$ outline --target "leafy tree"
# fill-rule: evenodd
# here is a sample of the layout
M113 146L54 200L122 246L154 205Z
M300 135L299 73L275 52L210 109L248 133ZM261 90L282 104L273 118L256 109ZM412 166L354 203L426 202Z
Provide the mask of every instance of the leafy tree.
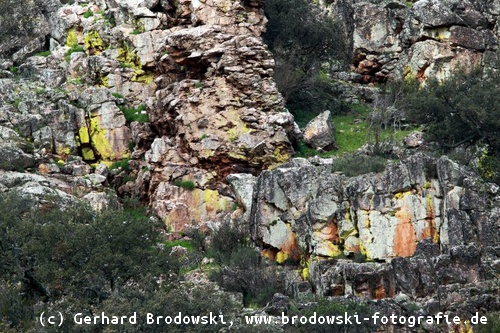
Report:
M344 65L352 57L347 44L347 38L338 24L317 6L306 0L267 0L265 7L265 11L268 21L264 38L274 55L276 61L275 78L279 89L287 102L287 106L295 115L302 111L319 113L328 108L335 110L339 105L332 83L327 74L322 68L323 63L334 63L338 65Z
M429 141L435 141L443 150L448 151L455 148L480 143L484 144L483 155L479 157L476 168L478 172L485 180L500 183L500 174L499 170L500 158L500 90L500 76L492 70L487 72L478 68L468 71L460 70L443 83L436 80L428 80L424 86L420 86L416 81L407 82L400 90L402 93L397 105L399 109L404 110L409 121L424 126Z
M0 204L0 288L8 297L0 301L0 327L4 326L27 333L34 323L32 316L36 306L39 312L59 309L69 315L73 312L91 312L99 309L106 300L130 290L135 290L140 294L151 295L160 288L159 279L167 284L175 277L178 270L177 261L157 245L161 240L156 226L147 216L128 211L110 211L95 215L86 205L78 205L62 209L57 207L57 202L50 199L41 207L42 211L31 210L29 201L21 197L0 195ZM67 320L64 329L68 331L76 331ZM15 310L22 307L23 311Z
M425 125L429 139L437 142L441 147L451 149L466 143L474 143L481 140L490 145L494 154L500 154L500 97L498 93L500 86L500 76L493 73L484 73L478 67L470 72L460 71L442 83L435 80L430 80L423 86L419 88L415 82L407 83L398 107L405 110L409 120L415 123Z

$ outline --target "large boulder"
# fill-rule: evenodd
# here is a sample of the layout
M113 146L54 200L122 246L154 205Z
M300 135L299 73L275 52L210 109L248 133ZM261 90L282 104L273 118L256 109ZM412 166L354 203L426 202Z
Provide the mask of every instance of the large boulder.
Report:
M331 114L331 112L327 110L322 113L308 123L304 130L303 137L305 143L316 149L329 150L335 149L335 130Z

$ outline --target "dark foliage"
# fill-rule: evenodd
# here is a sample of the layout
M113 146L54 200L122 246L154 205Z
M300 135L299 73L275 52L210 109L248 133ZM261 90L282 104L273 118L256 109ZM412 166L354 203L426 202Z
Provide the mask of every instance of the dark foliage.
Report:
M272 297L275 292L284 292L283 284L275 268L264 260L258 251L251 246L248 237L248 233L228 223L221 225L218 231L214 233L212 241L209 250L217 261L219 263L223 265L221 269L213 272L211 278L226 290L234 292L239 292L243 294L244 300L247 305L252 304L265 305Z
M179 270L176 260L157 246L159 233L154 224L144 215L139 215L130 210L120 211L110 211L95 215L86 205L77 205L64 209L58 208L58 202L49 198L40 211L30 210L31 205L26 199L12 195L1 195L0 203L0 288L7 297L0 300L0 326L25 332L30 331L35 323L33 317L36 307L38 312L59 309L69 315L76 311L89 313L98 308L113 295L121 294L128 290L140 290L139 294L152 293L161 287L156 281L162 276L166 283ZM64 330L75 332L68 320Z
M267 29L264 38L274 55L276 61L275 78L279 89L286 101L288 107L293 113L302 112L314 112L319 113L327 109L335 110L339 108L340 104L337 100L331 81L322 69L322 64L326 62L333 63L340 66L346 63L351 57L346 39L338 24L330 17L326 15L315 5L305 0L268 0L265 6L265 13L268 19Z
M500 154L500 94L498 94L500 87L500 76L495 73L484 74L480 69L475 69L469 72L460 71L443 83L439 83L435 80L428 80L427 84L421 88L414 82L407 83L398 106L405 111L409 120L417 124L425 125L429 138L437 142L441 147L451 149L466 143L473 143L482 140L491 146L495 154Z
M378 156L372 156L357 154L351 154L353 155L348 155L334 159L332 165L332 171L338 171L342 172L347 176L351 177L373 172L378 173L384 171L385 167L388 161L382 157Z

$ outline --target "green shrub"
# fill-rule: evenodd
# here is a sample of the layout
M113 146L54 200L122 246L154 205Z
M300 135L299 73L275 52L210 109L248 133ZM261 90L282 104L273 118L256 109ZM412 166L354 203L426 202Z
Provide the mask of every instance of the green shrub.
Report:
M210 254L218 263L225 264L231 260L231 256L233 252L242 247L250 246L249 234L249 230L243 230L239 227L227 222L221 225L212 235L212 240L208 249Z
M187 190L191 191L195 189L195 184L193 181L189 180L176 180L175 182L174 180L174 185L182 188L186 190Z
M36 56L41 56L46 57L50 55L51 55L51 51L47 50L48 51L43 51L36 54Z
M342 106L337 97L337 93L327 73L321 67L326 63L342 66L350 62L351 56L347 39L339 24L321 10L317 5L305 0L267 0L265 4L265 14L268 19L264 39L276 59L275 73L274 77L278 88L285 99L287 107L297 118L301 122L305 122L308 117L304 113L318 114L326 109L337 112Z
M134 295L133 302L123 303L129 307L122 313L132 313L138 309L148 309L146 302L162 302L157 296L160 286L157 282L160 278L166 286L174 279L179 270L178 261L156 245L161 242L159 230L160 226L154 223L145 215L135 216L127 211L109 209L99 214L95 213L86 205L78 204L61 207L61 197L46 197L40 207L30 200L11 194L0 194L0 246L2 250L0 264L0 325L1 332L37 332L32 313L60 311L70 316L77 312L101 311L109 303L116 307L122 306L114 302L118 295ZM60 330L67 332L83 332L70 321L65 321ZM104 332L98 325L92 328L92 332ZM139 297L144 299L144 308L140 307Z
M110 167L111 170L120 168L128 173L130 171L129 160L131 159L127 158L124 158L124 159L114 162Z
M329 333L370 333L376 331L376 327L369 321L364 321L360 318L366 318L370 316L373 312L369 305L361 302L349 301L344 300L340 301L333 301L322 299L314 305L301 310L292 309L288 315L293 316L295 315L309 317L316 315L317 318L321 316L326 317L330 317L335 316L344 318L346 314L349 315L359 314L361 324L356 324L355 319L351 317L352 325L346 324L318 324L320 323L312 324L308 323L299 325L295 327L291 325L285 326L285 332L296 333L306 332Z
M129 108L124 106L120 106L119 108L122 112L129 123L135 121L136 121L143 123L151 121L150 120L147 114L146 114L142 112L146 110L145 105L141 104L136 108Z
M384 171L385 167L387 163L387 160L381 157L375 156L371 156L355 154L345 156L333 159L332 170L334 172L339 171L343 173L347 176L351 177L373 172L378 173Z
M278 276L275 266L267 264L263 258L257 250L248 246L237 247L226 259L228 263L219 270L212 271L211 279L217 282L223 289L233 292L239 292L243 294L244 302L246 306L264 306L270 301L275 293L284 293L285 289L282 283L283 279Z
M480 324L476 326L477 328L477 332L480 333L500 333L500 313L495 313L497 314L491 314L487 315L487 324ZM474 332L476 332L476 328L475 327Z
M442 148L451 149L463 145L483 141L491 146L495 155L500 153L500 137L498 133L500 129L500 94L498 94L498 88L500 84L500 76L493 73L486 75L477 67L469 72L459 71L444 82L439 82L435 80L427 80L426 85L419 88L417 81L410 81L405 84L398 105L399 109L406 110L406 116L410 121L420 125L424 125L427 131L428 140L437 142Z
M498 157L486 154L479 159L477 168L480 176L485 180L489 182L495 182L500 184L500 160Z

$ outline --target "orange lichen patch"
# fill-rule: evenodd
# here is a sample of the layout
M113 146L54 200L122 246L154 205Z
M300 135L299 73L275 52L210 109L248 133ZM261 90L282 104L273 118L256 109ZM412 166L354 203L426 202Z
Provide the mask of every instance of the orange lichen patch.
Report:
M196 188L191 191L177 187L172 187L172 191L169 197L172 202L179 202L168 213L165 219L166 225L174 229L174 231L182 231L185 227L185 225L199 225L206 228L205 221L212 219L214 216L223 211L229 211L230 209L229 201L224 197L219 195L218 191L208 190L210 189L203 190Z
M339 244L340 238L338 232L338 228L336 224L337 223L332 222L332 223L326 226L320 230L323 236L325 237L322 239L328 240L335 244Z
M191 221L188 207L183 205L181 206L179 205L170 211L165 220L165 224L173 231L176 232L184 230L185 225L190 223Z
M359 246L359 241L356 237L356 239L351 239L349 238L345 241L344 246L344 250L353 253L360 253L361 251L360 244Z
M301 252L302 252L297 242L296 236L295 232L292 231L289 236L288 240L282 245L280 250L280 252L289 256L287 257L295 261L299 261L301 256Z
M433 199L429 196L427 200L427 214L426 219L428 223L429 232L429 236L430 236L435 244L439 241L439 234L436 225L434 210L432 200Z
M47 165L43 163L41 164L40 164L38 168L40 173L44 174L49 173L49 169Z
M382 299L386 297L387 297L384 286L381 284L376 287L373 293L373 298L376 299Z
M413 255L416 249L417 242L416 233L414 228L410 211L404 207L397 211L395 215L398 220L398 224L396 225L394 239L394 245L393 249L396 256L400 256L405 257Z

